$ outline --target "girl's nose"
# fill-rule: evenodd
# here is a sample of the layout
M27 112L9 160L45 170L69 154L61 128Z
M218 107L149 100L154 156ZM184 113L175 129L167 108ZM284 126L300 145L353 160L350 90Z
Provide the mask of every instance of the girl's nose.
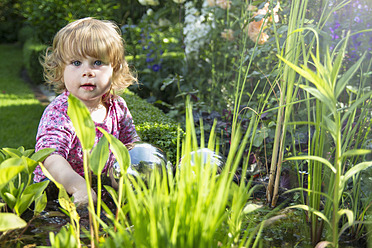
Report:
M84 67L83 73L83 77L93 77L95 76L94 72L90 66L88 65Z

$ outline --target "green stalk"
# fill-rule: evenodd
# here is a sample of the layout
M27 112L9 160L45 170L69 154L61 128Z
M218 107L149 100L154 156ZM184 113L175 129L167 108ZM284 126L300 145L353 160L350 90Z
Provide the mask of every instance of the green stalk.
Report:
M85 149L83 149L83 160L84 174L86 182L87 191L88 197L89 220L89 221L92 226L93 223L93 229L91 229L92 238L93 236L96 238L91 240L91 243L92 247L95 247L94 243L94 239L98 244L99 239L98 232L98 224L96 219L92 217L92 211L94 214L94 204L91 192L91 182L89 166L89 154L90 154L89 150Z
M335 167L337 171L336 171L334 188L333 197L333 237L332 241L334 246L337 248L338 246L338 227L339 215L338 213L340 197L341 197L340 192L340 181L342 168L341 157L341 126L339 113L335 115L336 129L337 135L336 141L335 162Z

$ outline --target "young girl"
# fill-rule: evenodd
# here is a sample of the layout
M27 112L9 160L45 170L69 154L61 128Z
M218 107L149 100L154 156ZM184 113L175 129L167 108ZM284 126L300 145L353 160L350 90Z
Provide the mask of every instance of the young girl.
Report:
M46 148L55 148L56 150L44 161L44 165L54 178L65 187L68 193L74 196L75 203L79 205L88 201L87 189L84 177L82 148L67 112L69 94L73 95L82 101L87 107L96 126L104 129L125 144L129 144L141 140L136 132L131 115L124 100L115 93L126 88L136 80L130 71L124 57L124 47L119 28L114 24L108 21L104 21L91 18L84 18L71 23L60 30L54 38L52 47L48 48L42 62L45 78L61 94L46 108L40 121L36 139L36 151ZM46 179L39 166L34 171L34 181L39 182ZM111 153L104 170L113 164L114 157ZM97 128L95 145L103 135ZM91 190L94 200L96 196L95 192Z

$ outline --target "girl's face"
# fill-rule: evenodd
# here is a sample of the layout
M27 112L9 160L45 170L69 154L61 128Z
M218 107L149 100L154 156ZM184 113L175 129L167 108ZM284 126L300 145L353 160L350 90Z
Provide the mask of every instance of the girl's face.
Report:
M99 106L102 96L110 90L111 82L113 71L111 64L95 58L91 57L85 58L78 58L71 60L71 62L65 66L63 78L66 88L69 92L79 99L89 108L95 108Z

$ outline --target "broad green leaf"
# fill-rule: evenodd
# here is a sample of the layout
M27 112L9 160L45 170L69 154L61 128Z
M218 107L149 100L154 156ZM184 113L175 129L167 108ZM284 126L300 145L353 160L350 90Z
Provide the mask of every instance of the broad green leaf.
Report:
M349 150L342 154L341 159L348 157L355 156L361 156L366 155L370 153L372 153L372 151L368 149L358 149L354 150Z
M322 88L330 92L333 92L333 90L330 79L329 74L329 73L325 67L320 63L319 58L315 57L312 52L310 54L317 70L317 73L321 75L322 80L317 81L318 85L315 85L319 88ZM305 69L303 70L309 70L309 73L314 73L313 71L306 67L302 67Z
M23 152L23 156L28 157L30 157L31 153L32 155L34 151L34 149L29 149Z
M339 96L343 91L347 83L351 81L350 80L358 69L359 69L362 62L363 62L365 55L364 53L361 58L353 65L348 69L346 73L344 73L342 77L338 80L336 87L335 94L336 100Z
M84 150L91 150L94 145L96 133L95 132L95 127L94 123L86 106L78 99L71 94L70 94L68 98L68 110L67 112L72 122L78 137Z
M9 207L9 208L13 209L17 202L17 197L14 195L8 192L5 192L2 196L3 199Z
M40 197L48 185L49 183L49 181L47 180L42 182L32 184L27 187L24 191L24 194L31 194L35 195L35 199L36 198Z
M0 168L0 169L10 167L18 166L22 165L23 169L26 168L23 165L23 160L21 158L17 157L14 157L7 159L1 163Z
M104 135L107 139L110 144L110 148L120 166L121 172L125 173L130 164L130 158L129 153L126 147L122 142L117 139L112 135L108 133L103 129L99 127L98 128Z
M51 153L55 151L55 148L45 148L41 150L40 150L32 155L31 158L32 159L38 162L43 162Z
M19 216L29 207L34 200L35 198L34 194L22 194L20 198L21 199L18 199L14 207L14 209Z
M0 232L21 228L25 227L27 224L25 221L16 215L11 213L0 213Z
M47 196L45 191L42 195L35 199L35 205L34 212L34 216L38 216L45 208L47 204Z
M24 166L20 165L16 165L18 166L8 166L4 168L0 168L0 190L11 180L22 171L24 170Z
M29 174L33 173L33 172L38 164L35 160L29 158L24 156L22 156L23 163L25 167L27 174Z
M327 223L330 225L331 225L327 217L321 212L310 207L306 205L293 205L295 206L291 206L287 208L293 208L302 209L306 211L310 212L316 215L322 219Z
M332 172L336 173L336 170L332 164L327 160L321 157L317 156L313 156L309 155L310 156L299 156L287 158L286 157L285 161L292 160L305 160L309 159L310 160L314 160L320 162L324 164L332 170Z
M103 136L102 137L96 146L93 148L90 159L90 168L93 172L96 175L100 175L109 157L109 149L107 137Z
M14 148L3 148L2 150L11 157L15 158L19 158L23 155L22 152Z
M354 214L351 210L347 209L342 209L338 211L338 213L339 219L344 213L347 217L349 226L352 226L354 222Z
M323 94L316 88L304 85L300 85L300 87L308 92L316 98L322 102L327 106L329 110L333 112L334 111L336 107L335 106L332 102L327 96Z

